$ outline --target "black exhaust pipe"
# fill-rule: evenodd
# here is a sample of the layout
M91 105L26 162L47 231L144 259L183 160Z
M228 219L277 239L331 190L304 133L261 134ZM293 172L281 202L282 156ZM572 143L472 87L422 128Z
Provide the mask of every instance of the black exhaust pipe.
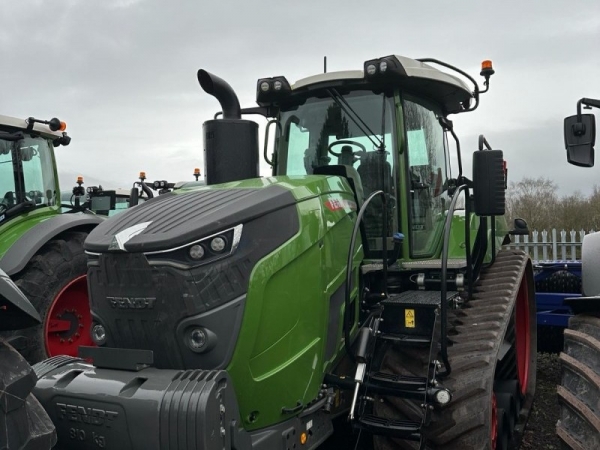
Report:
M238 98L231 86L224 80L202 69L200 69L197 74L198 80L203 90L217 99L221 105L223 113L223 119L241 119L241 110Z
M197 74L198 80L203 90L217 99L221 106L223 113L223 119L206 121L203 125L204 145L204 166L207 185L210 185L259 177L259 159L258 126L255 122L241 119L241 110L238 98L234 91L226 81L200 68Z

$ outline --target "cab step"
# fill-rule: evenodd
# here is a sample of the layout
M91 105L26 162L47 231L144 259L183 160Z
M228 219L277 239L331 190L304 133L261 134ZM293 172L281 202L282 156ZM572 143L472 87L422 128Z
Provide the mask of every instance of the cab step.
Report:
M421 441L421 423L408 420L392 420L369 414L365 414L355 420L354 426L369 432L375 435L386 435L413 441Z
M366 385L368 391L375 392L385 395L396 396L404 398L411 398L417 400L424 400L427 390L427 379L424 377L420 377L397 375L380 372L370 373Z
M379 337L380 339L385 340L391 341L395 343L400 343L403 345L421 347L429 347L432 338L424 336L403 334L387 333L382 333Z

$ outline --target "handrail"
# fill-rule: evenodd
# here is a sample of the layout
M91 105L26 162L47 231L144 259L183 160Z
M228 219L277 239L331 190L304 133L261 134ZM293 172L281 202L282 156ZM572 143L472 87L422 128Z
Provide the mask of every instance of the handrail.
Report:
M448 307L447 302L447 270L450 235L452 220L460 192L467 189L467 185L463 184L457 188L447 211L446 219L444 227L443 246L441 260L441 337L441 355L442 361L445 367L445 372L439 373L440 377L445 377L451 374L451 368L448 357L447 348L447 311ZM470 252L469 247L465 251ZM470 218L466 217L467 222Z

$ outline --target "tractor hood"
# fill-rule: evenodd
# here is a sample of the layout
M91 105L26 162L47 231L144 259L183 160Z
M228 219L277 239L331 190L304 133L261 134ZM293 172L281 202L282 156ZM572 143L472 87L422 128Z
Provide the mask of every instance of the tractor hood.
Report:
M270 185L265 187L218 189L211 188L197 189L162 195L133 208L98 226L88 237L85 244L86 251L93 253L112 251L141 252L145 253L177 248L223 230L252 220L296 203L296 199L289 190L275 185Z
M224 369L231 360L244 314L246 298L253 284L255 292L278 285L286 273L295 278L294 269L281 269L297 260L307 264L301 256L321 258L320 243L327 227L339 222L350 228L351 223L343 219L352 211L341 208L326 209L334 199L352 196L348 183L337 176L317 176L289 177L283 176L239 181L165 194L135 207L98 225L85 241L88 254L88 282L93 323L92 336L97 345L116 348L152 350L154 367L176 369ZM280 248L288 248L288 252L276 253ZM322 214L329 214L327 222ZM296 236L299 241L290 244Z

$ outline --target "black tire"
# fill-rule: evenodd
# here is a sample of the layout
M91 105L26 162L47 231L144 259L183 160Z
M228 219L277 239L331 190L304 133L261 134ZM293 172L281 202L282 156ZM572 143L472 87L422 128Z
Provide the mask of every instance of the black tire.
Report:
M87 233L83 232L68 232L46 243L30 261L24 269L14 277L15 284L21 289L39 313L42 321L42 325L12 332L11 334L25 337L24 344L18 349L31 365L51 356L46 349L46 339L44 325L54 300L64 287L87 272L87 264L83 246ZM86 336L89 330L81 330Z
M33 370L20 354L7 343L0 339L0 449L17 450L39 450L50 449L56 444L57 438L54 426L44 409L31 393L37 379Z
M564 352L560 354L561 374L561 383L557 390L560 410L560 415L557 424L557 434L567 448L581 450L595 449L600 448L600 313L594 314L583 314L572 317L569 322L569 328L564 331Z
M493 266L483 271L476 286L473 299L465 303L463 309L448 311L449 337L453 343L448 350L452 373L440 382L453 393L453 399L447 407L433 411L431 423L422 430L428 448L444 450L490 449L492 429L492 398L495 392L495 385L505 385L518 376L514 338L516 326L515 312L521 285L526 295L530 331L529 340L530 351L528 379L525 396L514 400L520 405L520 417L515 417L521 428L529 413L535 388L536 349L534 284L531 263L522 252L505 250L499 253ZM380 370L384 372L424 377L428 362L427 350L390 345L382 350L383 354ZM420 420L422 413L420 405L413 401L392 397L383 397L375 400L374 411L376 415L394 419ZM381 436L374 438L374 450L419 449L418 443ZM508 435L508 429L515 424L504 417L505 412L499 405L496 414L499 423L497 448L501 448L516 437ZM497 358L502 342L512 342L512 348L498 365ZM510 407L511 402L502 402Z

